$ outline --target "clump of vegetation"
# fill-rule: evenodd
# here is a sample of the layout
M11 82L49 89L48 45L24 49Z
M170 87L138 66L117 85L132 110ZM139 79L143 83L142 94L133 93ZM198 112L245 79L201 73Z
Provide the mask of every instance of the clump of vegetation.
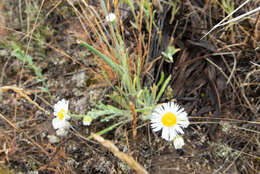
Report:
M259 161L259 95L259 26L260 8L257 1L235 1L227 0L205 1L156 1L146 0L136 1L132 0L96 1L60 1L56 0L37 2L39 1L0 1L0 36L6 35L0 49L0 119L0 172L27 173L32 172L45 173L133 173L133 169L138 173L221 173L256 173L260 170ZM99 146L107 147L110 153Z
M12 55L13 56L20 60L25 64L31 69L33 70L38 79L38 82L43 84L43 86L39 88L46 92L50 95L49 88L48 90L48 85L45 80L43 76L40 68L36 66L33 62L33 58L29 55L26 55L22 49L14 42L12 42L12 46L13 50Z

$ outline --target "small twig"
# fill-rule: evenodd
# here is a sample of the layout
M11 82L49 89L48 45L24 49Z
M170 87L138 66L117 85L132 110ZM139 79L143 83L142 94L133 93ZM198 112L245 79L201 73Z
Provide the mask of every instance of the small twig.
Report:
M229 169L241 155L246 148L254 137L252 137L247 143L236 157L230 164L223 172L224 173L226 173Z
M0 113L0 117L4 120L16 130L19 131L25 135L25 136L29 141L40 149L41 149L42 152L49 157L49 153L40 145L34 140L29 136L22 130L14 125L14 124L3 115Z
M222 69L221 67L220 67L211 60L208 58L206 58L206 60L219 70L228 81L229 78L226 74Z
M228 85L236 69L236 63L237 65L236 56L235 58L234 54L232 54L234 59L234 62L232 70L229 77L227 81L227 83Z
M26 93L24 90L24 89L18 87L12 86L2 86L4 87L0 87L0 92L5 92L9 90L11 90L15 92L20 95L20 96L24 98L28 101L34 105L39 109L43 111L48 114L49 114L49 112L45 110L45 109L38 105L38 103L34 102Z
M124 153L119 151L119 150L111 141L103 139L102 137L96 134L92 133L91 132L91 136L93 136L93 138L105 147L107 148L117 157L128 164L129 166L135 170L136 170L137 174L149 174L145 169L145 168L138 163L138 162L133 159L133 157L128 155Z

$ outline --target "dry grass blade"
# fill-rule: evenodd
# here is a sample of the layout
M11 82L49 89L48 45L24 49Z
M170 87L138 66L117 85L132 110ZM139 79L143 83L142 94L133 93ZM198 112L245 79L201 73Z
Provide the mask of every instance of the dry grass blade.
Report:
M0 92L5 92L9 90L11 90L15 92L24 98L29 102L36 106L37 108L45 112L45 113L49 113L49 112L45 110L45 109L40 106L29 97L23 89L18 87L12 86L4 86L0 88Z
M234 165L235 162L241 155L249 144L250 142L253 138L253 136L248 142L239 153L236 157L230 164L223 172L224 173L226 173L231 166Z
M133 119L133 126L132 124L133 130L133 134L134 148L134 156L137 161L137 157L136 154L137 156L136 149L136 142L137 128L136 130L137 124L137 115L135 111L134 105L131 103L130 102L130 107L132 111Z
M219 26L223 26L228 24L231 23L237 22L241 20L242 19L243 19L247 16L252 15L254 13L258 12L260 9L260 7L257 8L246 13L241 15L226 22L219 24Z
M103 139L102 137L96 134L92 133L91 134L92 137L93 135L94 139L107 148L117 157L123 161L125 162L139 174L148 174L148 173L144 168L143 166L142 166L130 156L124 153L119 151L119 150L111 141Z
M49 157L49 153L40 145L34 140L23 131L17 127L14 125L16 124L14 124L3 115L0 113L0 118L2 118L4 120L16 130L19 131L24 134L27 139L34 145L38 147L43 153Z
M208 32L200 39L203 39L204 38L214 30L220 26L226 25L227 24L231 22L237 21L245 17L246 16L251 15L251 14L256 12L260 10L259 9L260 7L248 12L233 19L229 21L225 22L223 21L225 21L236 12L250 1L251 0L248 0L243 3L231 13L223 19Z

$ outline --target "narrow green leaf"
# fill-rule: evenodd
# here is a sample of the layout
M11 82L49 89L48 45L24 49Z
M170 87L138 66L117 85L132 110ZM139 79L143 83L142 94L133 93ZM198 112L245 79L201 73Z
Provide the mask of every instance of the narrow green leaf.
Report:
M84 42L81 42L80 45L88 49L101 58L115 71L113 72L116 72L120 75L118 76L122 76L122 73L119 67L117 67L117 66L110 58L103 54L93 47L88 44Z
M162 72L161 75L160 79L156 86L157 86L157 88L160 86L164 79L164 72Z
M163 85L160 91L159 92L159 93L156 98L155 103L157 103L165 90L171 78L171 74L166 80Z

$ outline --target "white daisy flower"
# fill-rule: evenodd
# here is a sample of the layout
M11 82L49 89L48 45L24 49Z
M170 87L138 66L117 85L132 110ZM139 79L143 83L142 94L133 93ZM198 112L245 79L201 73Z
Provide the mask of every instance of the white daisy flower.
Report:
M54 129L67 128L71 127L70 126L70 123L66 120L65 119L61 120L57 117L52 120L52 124Z
M92 118L91 117L86 115L86 116L83 117L83 125L88 126L91 124L92 120Z
M116 15L114 13L110 13L106 16L105 20L108 22L112 22L110 23L115 22L116 18Z
M169 103L164 103L156 107L151 116L151 125L152 129L156 132L161 130L162 128L162 138L167 139L165 140L171 141L176 137L180 135L184 134L183 129L181 128L185 128L188 127L189 123L187 115L183 108L181 108L178 104L171 102Z
M59 101L54 105L54 115L58 117L59 117L60 121L61 120L65 119L66 120L70 119L70 116L68 114L69 101L68 101L64 99L63 99Z
M173 141L175 149L182 149L182 146L184 146L184 140L182 136L176 136L178 137L174 138L174 141Z
M52 124L54 129L59 129L56 132L57 135L60 136L66 136L69 129L71 125L70 124L67 120L71 119L70 118L70 116L68 114L68 108L69 102L64 99L58 102L54 105L54 114L56 117L52 120Z

